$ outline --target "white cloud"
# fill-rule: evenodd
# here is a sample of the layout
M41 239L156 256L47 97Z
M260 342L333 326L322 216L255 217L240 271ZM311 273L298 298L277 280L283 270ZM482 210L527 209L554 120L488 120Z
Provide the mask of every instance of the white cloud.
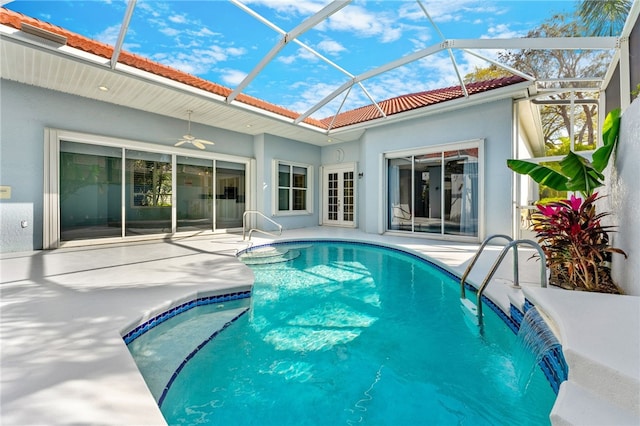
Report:
M239 70L229 69L225 69L220 71L221 77L223 83L229 86L236 86L242 82L247 75L247 73Z
M179 24L187 24L188 22L187 17L186 19L185 15L172 15L168 17L168 20L174 23Z
M386 43L398 40L402 34L402 28L397 24L397 15L386 13L376 13L368 10L358 5L351 4L328 18L327 20L315 27L320 30L349 32L359 37L377 37L381 42Z
M299 48L297 52L297 58L304 60L308 62L317 62L319 59L316 55L312 53L308 50L303 48Z
M205 49L194 49L190 51L183 52L179 51L175 51L171 53L158 53L151 56L152 59L185 72L196 75L202 75L210 72L213 66L226 61L240 50L234 48L230 49L226 49L222 47L213 45Z
M114 45L118 38L119 32L122 24L117 24L108 27L104 29L101 33L96 34L92 37L99 41L107 44Z
M301 61L309 63L313 63L318 62L320 58L308 50L302 47L296 50L295 54L289 55L277 56L276 61L288 65L290 65L296 62ZM317 50L322 50L321 48Z
M480 38L518 38L526 36L526 32L518 31L511 30L508 24L498 24L489 27L486 34Z
M169 37L174 37L181 33L180 32L180 31L176 29L168 27L164 27L159 29L159 31L163 34Z
M294 15L288 17L312 15L316 13L328 4L330 1L322 0L300 0L296 1L286 0L245 0L243 3L247 5L262 6L275 10L278 13L283 17L287 17L289 15Z
M297 58L297 56L295 55L290 55L286 56L278 56L276 60L282 63L289 65L293 63L294 63Z
M437 23L464 21L469 16L475 14L489 14L493 15L503 13L503 8L495 6L500 3L492 2L479 2L475 0L450 0L446 1L438 0L428 0L423 2L425 8L433 20ZM410 5L408 9L413 11L411 15L415 18L419 19L417 8L424 18L424 14L417 4L412 9Z
M341 44L334 40L326 39L318 43L317 47L319 51L330 54L334 55L341 52L346 51L346 48Z
M300 82L292 86L296 93L295 99L296 100L284 106L290 109L301 113L305 112L325 97L335 90L335 88L341 83L335 84L326 82L304 83ZM325 115L333 115L336 111L323 114L327 111L320 110L313 115L321 117Z

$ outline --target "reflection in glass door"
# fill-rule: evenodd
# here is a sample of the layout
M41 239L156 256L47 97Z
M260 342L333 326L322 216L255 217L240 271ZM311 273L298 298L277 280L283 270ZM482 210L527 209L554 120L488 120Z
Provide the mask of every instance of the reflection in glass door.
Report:
M325 168L324 178L324 195L325 205L323 211L323 223L328 225L343 226L355 226L355 167L351 165L338 167L329 167Z
M220 161L216 161L215 178L216 195L215 226L216 229L225 229L242 227L242 218L245 208L245 164Z
M125 235L143 235L150 234L171 233L172 227L171 223L172 207L172 173L171 156L167 154L130 150L126 150L126 160Z
M122 195L122 149L113 147L106 147L65 141L61 141L59 162L60 166L59 196L60 200L60 235L61 241L67 241L98 238L121 237L122 233L121 201Z
M177 182L177 204L176 208L177 218L177 232L187 231L213 230L213 160L178 156L176 176Z

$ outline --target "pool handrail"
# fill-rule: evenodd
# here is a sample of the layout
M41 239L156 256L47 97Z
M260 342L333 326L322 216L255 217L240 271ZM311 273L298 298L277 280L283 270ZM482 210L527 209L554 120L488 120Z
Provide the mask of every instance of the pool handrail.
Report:
M548 282L547 283L546 264L546 257L540 245L534 241L526 239L522 239L518 240L512 241L504 247L495 261L491 269L478 289L477 294L477 311L478 325L483 326L482 301L482 295L491 280L497 269L510 249L514 247L514 287L519 287L517 261L517 246L521 244L526 244L536 249L540 257L541 267L541 287L546 289Z
M473 267L474 267L479 257L483 251L490 241L497 238L501 238L505 239L509 242L512 242L514 240L510 236L502 234L495 234L488 237L484 240L467 267L462 277L460 282L461 288L461 299L465 299L466 295L465 290L465 286L466 280ZM517 247L516 249L514 261L514 269L518 268L517 261ZM518 285L515 282L514 285Z
M245 240L246 226L246 218L248 214L252 214L257 215L261 217L270 222L278 227L278 234L257 228L251 228L248 233L248 239L251 240L251 236L254 231L257 232L272 236L280 236L282 233L282 229L283 229L282 225L276 222L259 211L255 210L246 210L243 214L243 241Z

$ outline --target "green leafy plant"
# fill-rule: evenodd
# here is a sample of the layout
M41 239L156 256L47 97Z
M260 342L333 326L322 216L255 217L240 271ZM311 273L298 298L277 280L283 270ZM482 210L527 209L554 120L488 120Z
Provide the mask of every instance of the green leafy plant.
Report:
M596 214L595 202L598 198L595 189L604 185L604 172L618 141L620 122L620 109L615 109L608 114L603 125L603 146L594 152L591 161L570 151L559 163L561 169L557 171L545 166L521 160L508 160L507 164L513 170L519 173L528 175L537 182L554 190L580 192L585 197L584 201L572 195L570 199L551 202L537 205L538 211L532 215L533 228L546 258L547 266L551 273L550 283L566 288L613 293L621 293L620 289L613 283L608 263L613 252L627 256L624 251L610 246L608 233L613 227L601 225L601 219L610 213Z
M620 289L612 282L608 263L613 252L627 256L623 250L609 246L608 232L613 227L601 225L601 219L609 213L596 214L595 202L599 195L595 193L583 200L574 196L569 199L550 203L545 205L537 204L538 211L532 216L533 228L545 254L548 266L552 272L550 281L554 284L567 288L612 293L621 293Z
M508 167L518 173L528 175L536 182L555 190L579 192L586 196L590 196L596 188L603 186L604 175L602 173L606 167L618 141L620 122L620 109L615 109L608 114L603 125L603 146L593 153L592 162L586 158L573 152L569 152L560 162L560 172L546 166L523 160L511 159L507 161Z

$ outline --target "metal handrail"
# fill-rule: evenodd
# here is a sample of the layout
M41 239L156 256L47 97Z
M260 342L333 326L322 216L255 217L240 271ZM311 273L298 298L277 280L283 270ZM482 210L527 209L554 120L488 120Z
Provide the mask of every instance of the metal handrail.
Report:
M465 285L466 279L472 269L476 263L480 255L488 243L492 240L498 238L502 238L512 242L513 240L510 236L502 234L496 234L488 237L484 240L465 271L462 277L460 282L461 288L461 299L464 299L466 297L465 290ZM514 268L517 268L517 255L514 262ZM516 256L517 254L517 248L516 250Z
M547 288L546 262L546 258L542 249L539 244L531 240L522 239L524 240L521 240L512 241L503 248L500 254L494 263L489 273L485 278L477 292L477 307L478 325L482 326L483 321L482 310L482 295L499 266L504 259L507 252L512 248L514 248L514 265L517 261L517 246L520 244L525 244L529 245L537 250L539 254L541 263L541 288ZM518 268L514 266L514 283L518 283Z
M282 225L276 222L259 211L255 210L248 210L243 213L243 240L245 240L246 222L246 218L248 214L255 214L260 216L278 227L279 231L277 235L274 233L256 228L251 228L248 233L248 239L250 240L253 232L259 232L267 235L274 236L280 236L282 233Z

